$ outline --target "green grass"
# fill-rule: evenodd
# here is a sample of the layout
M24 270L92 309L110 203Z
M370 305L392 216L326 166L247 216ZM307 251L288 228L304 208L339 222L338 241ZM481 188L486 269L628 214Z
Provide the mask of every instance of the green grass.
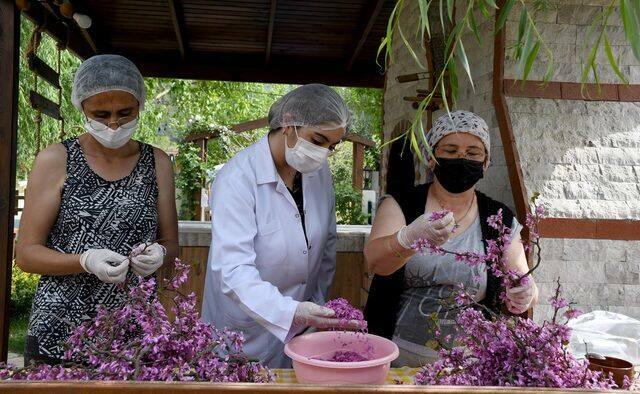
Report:
M10 352L21 354L24 352L24 348L25 340L28 324L29 314L23 314L25 315L18 316L11 319L9 323L9 340L8 347Z

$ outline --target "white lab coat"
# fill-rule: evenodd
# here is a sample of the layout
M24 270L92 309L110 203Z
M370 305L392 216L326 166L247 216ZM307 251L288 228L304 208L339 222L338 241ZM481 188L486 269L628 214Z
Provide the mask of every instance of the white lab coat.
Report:
M291 327L298 302L307 301L324 304L335 270L336 248L336 225L332 179L328 165L310 174L303 174L303 189L306 230L309 242L307 247L300 217L294 200L276 170L270 151L267 135L259 141L240 152L219 171L211 190L212 236L205 283L202 318L220 328L225 327L243 332L246 340L244 349L250 357L257 358L272 368L290 367L290 360L283 354L284 344L306 327Z

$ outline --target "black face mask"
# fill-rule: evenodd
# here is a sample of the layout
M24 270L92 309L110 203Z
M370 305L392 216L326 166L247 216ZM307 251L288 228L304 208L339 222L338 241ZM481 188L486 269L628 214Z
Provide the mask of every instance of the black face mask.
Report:
M479 180L483 178L484 172L484 163L479 161L470 160L463 158L436 158L437 162L433 171L438 180L445 190L455 194L465 192L475 185Z

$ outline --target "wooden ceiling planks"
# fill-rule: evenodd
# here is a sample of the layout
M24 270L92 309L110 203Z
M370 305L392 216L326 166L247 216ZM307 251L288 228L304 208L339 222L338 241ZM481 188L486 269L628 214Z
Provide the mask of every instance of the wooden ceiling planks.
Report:
M84 0L84 5L89 15L96 20L103 51L123 54L142 64L141 69L154 76L206 79L227 79L253 81L299 83L315 81L344 86L382 86L383 78L376 63L376 54L395 0L122 0L106 1ZM303 71L294 72L294 67L306 67L306 77ZM164 64L152 65L156 59Z

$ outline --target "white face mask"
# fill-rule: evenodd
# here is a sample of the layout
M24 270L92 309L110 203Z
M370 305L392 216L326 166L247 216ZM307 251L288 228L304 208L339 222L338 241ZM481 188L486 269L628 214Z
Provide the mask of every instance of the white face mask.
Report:
M89 133L103 146L110 149L117 149L125 145L130 140L138 125L138 118L135 119L126 124L121 126L114 130L95 120L88 117L84 125L85 130ZM103 130L99 129L106 128Z
M297 142L293 148L289 148L287 141L287 137L285 134L285 158L287 163L292 167L301 173L309 173L320 169L326 161L330 153L329 149L315 145L308 141L299 137L297 132L297 128L294 125L294 129L297 137Z

